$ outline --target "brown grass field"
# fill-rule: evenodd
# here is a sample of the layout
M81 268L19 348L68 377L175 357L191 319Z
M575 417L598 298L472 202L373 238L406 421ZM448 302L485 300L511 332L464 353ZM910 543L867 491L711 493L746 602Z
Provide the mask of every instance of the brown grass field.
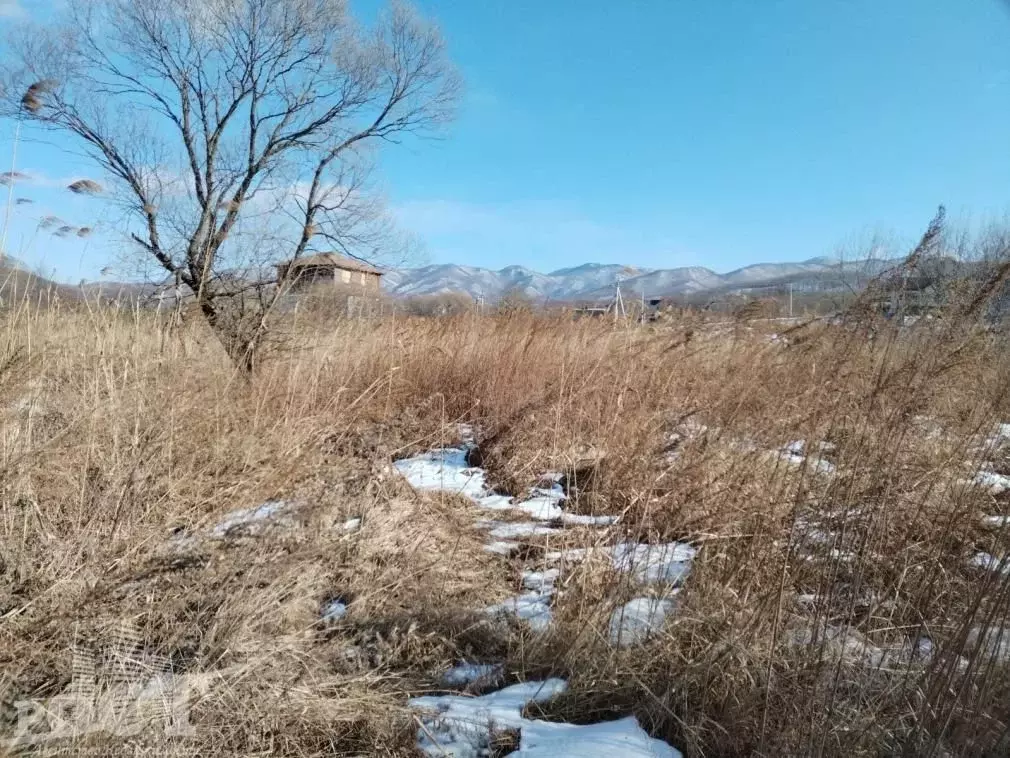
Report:
M135 656L201 682L189 706L193 735L180 739L149 728L128 737L100 731L30 748L105 755L414 755L418 723L406 699L439 689L439 674L458 660L504 663L508 683L560 675L570 690L536 711L538 718L586 723L634 714L645 729L691 756L1001 756L1010 749L1010 578L970 562L980 550L1000 558L1010 549L1008 527L983 518L1010 514L1010 496L969 484L982 462L1010 474L1010 440L991 437L1010 416L1007 339L974 326L938 320L910 327L810 324L773 340L773 321L715 325L685 314L662 326L634 327L531 313L357 321L286 316L259 373L249 380L234 373L218 344L196 324L176 329L153 314L105 305L24 305L0 313L0 737L15 734L18 701L52 698L75 683L75 650L99 652L110 639L128 642ZM583 513L622 515L609 532L643 542L686 540L700 549L675 611L660 632L642 645L618 649L608 643L605 610L632 594L628 579L593 559L568 568L547 632L489 622L479 609L517 592L520 561L485 553L472 504L460 496L415 492L391 467L392 460L458 439L460 422L474 425L482 464L499 490L517 495L551 470L578 484L569 507ZM273 499L297 504L294 515L259 529L211 535L225 514ZM777 452L792 441L822 442L834 474L821 473L814 455L792 465ZM524 560L549 547L587 545L588 530L525 540ZM334 597L347 602L348 614L335 623L320 623L320 609Z

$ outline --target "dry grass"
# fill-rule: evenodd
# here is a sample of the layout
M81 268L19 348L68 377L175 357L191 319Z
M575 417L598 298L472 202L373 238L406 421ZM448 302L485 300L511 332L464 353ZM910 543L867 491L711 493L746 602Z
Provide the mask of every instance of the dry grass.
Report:
M614 329L612 325L518 312L495 316L345 322L294 314L282 325L287 340L252 381L235 376L214 340L194 326L180 332L129 308L27 307L4 312L0 338L0 692L5 732L13 727L13 701L56 695L70 683L73 646L98 649L114 628L129 625L141 652L207 684L191 715L196 737L168 740L154 729L127 741L101 734L74 745L133 753L147 748L240 755L412 755L415 726L404 706L407 696L436 687L439 670L460 659L505 662L510 679L565 675L572 689L544 713L581 722L633 712L649 730L694 756L793 755L999 755L1008 751L1007 661L984 632L1010 626L1007 581L966 564L976 549L1000 555L1008 535L982 526L981 515L1009 513L1007 500L962 485L996 421L1010 420L1005 340L980 330L936 325L905 331L878 325L872 340L859 330L819 325L774 341L757 325L714 326L687 318L656 328ZM702 547L674 620L646 647L616 652L606 641L607 608L633 591L598 561L570 569L551 630L541 637L488 625L476 610L516 591L519 567L485 553L466 500L414 493L390 471L392 458L452 440L461 420L477 426L483 463L500 489L519 493L547 469L565 472L580 512L624 514L621 531L646 541L689 539ZM206 537L225 513L273 498L298 504L291 519L261 533ZM831 442L835 477L788 464L772 452L794 439ZM338 597L350 603L346 618L326 627L317 620L324 602ZM920 636L929 636L938 651L928 662L901 655ZM173 529L201 537L183 550L172 545ZM353 515L364 518L359 533L340 528ZM810 544L814 527L830 535L826 545ZM1010 464L998 449L983 456L997 466Z

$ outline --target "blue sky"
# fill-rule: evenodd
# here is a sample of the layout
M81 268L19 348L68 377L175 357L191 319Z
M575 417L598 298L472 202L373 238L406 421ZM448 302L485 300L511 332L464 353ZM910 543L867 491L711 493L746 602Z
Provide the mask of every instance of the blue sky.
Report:
M594 0L417 0L416 7L439 23L468 87L459 117L445 139L393 146L381 156L381 184L394 217L424 243L427 263L454 262L498 268L514 263L545 271L595 260L658 267L702 265L721 271L760 261L803 259L857 246L876 230L907 240L921 232L940 202L956 217L976 220L1004 215L1010 208L1010 9L1000 0L708 0L639 0L617 3ZM67 279L95 276L118 243L113 235L81 241L34 239L27 219L13 224L9 249ZM21 166L50 185L33 188L43 206L79 225L101 216L110 230L116 222L100 204L58 192L61 180L85 173L60 153L27 145ZM352 7L369 17L378 3L352 0ZM12 0L0 0L0 15L12 9Z

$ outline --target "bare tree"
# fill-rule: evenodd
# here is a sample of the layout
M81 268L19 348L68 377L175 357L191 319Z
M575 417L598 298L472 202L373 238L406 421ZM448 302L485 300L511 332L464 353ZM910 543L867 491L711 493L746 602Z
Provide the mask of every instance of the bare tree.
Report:
M131 240L147 258L192 292L204 317L237 365L252 369L270 310L283 287L263 288L263 277L234 276L235 262L246 256L253 231L260 251L269 239L269 258L296 258L321 245L364 256L374 252L376 213L362 195L371 162L371 148L414 134L430 133L451 115L459 85L438 32L403 5L393 4L371 31L356 25L342 0L85 0L69 4L65 17L53 23L18 28L1 63L6 115L69 135L109 177L112 199L125 209ZM269 235L258 223L269 218Z

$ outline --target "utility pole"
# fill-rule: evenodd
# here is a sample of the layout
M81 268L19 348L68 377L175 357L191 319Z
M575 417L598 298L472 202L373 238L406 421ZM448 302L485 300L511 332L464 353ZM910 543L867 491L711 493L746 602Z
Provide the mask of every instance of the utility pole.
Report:
M789 285L789 318L792 319L793 317L793 285L791 282Z
M622 279L619 275L616 280L615 291L615 295L613 304L614 312L614 318L615 326L618 322L619 316L625 316L626 312L620 287Z

